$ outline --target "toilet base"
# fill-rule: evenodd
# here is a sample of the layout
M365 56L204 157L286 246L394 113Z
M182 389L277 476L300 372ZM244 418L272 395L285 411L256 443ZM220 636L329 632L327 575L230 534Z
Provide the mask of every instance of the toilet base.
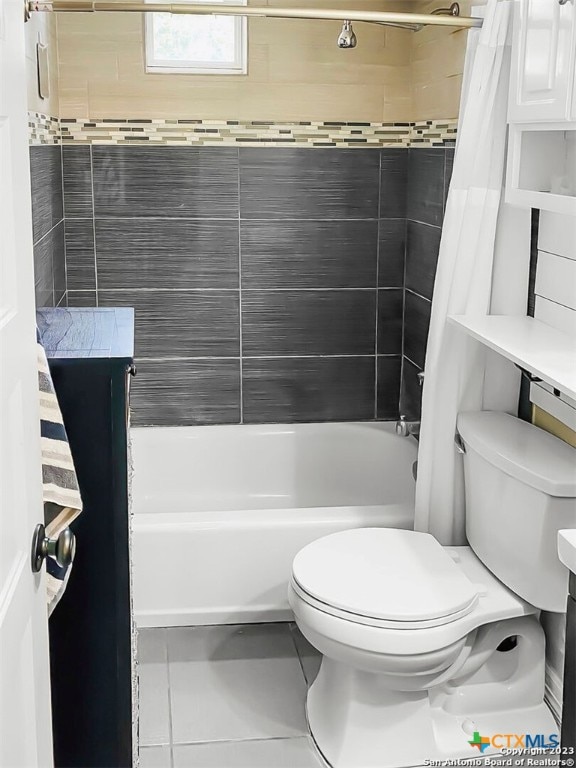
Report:
M480 759L499 752L491 745L483 753L469 744L475 732L490 737L499 734L542 734L542 746L549 744L551 735L557 735L557 726L551 713L543 700L543 653L536 663L526 664L512 653L501 656L463 681L455 681L429 690L415 691L390 690L383 676L358 669L327 657L323 658L319 673L308 694L307 711L311 733L321 754L330 768L405 768L453 759ZM508 675L507 664L512 672Z

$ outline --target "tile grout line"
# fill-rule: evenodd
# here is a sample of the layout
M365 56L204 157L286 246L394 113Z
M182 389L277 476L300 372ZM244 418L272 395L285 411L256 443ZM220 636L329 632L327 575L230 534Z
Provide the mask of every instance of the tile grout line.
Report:
M243 360L274 360L297 359L370 359L375 357L382 358L397 358L403 355L399 352L397 353L385 353L374 355L373 353L359 354L319 354L265 355L248 355L244 356ZM161 356L157 357L143 356L138 355L138 359L142 361L166 362L195 361L232 361L241 359L237 356L224 355L220 356L204 356L200 355L194 356Z
M240 424L244 424L243 378L243 338L242 315L242 293L243 289L242 282L242 249L241 226L241 186L240 163L240 150L236 149L237 163L237 169L238 221L238 285L239 307L239 375L240 391L239 414Z
M163 632L165 651L168 698L168 715L169 737L170 764L170 768L174 768L173 743L173 732L172 709L171 681L168 646L168 629L164 627Z
M398 416L401 417L402 403L402 396L404 377L404 356L406 320L406 277L407 263L408 241L408 218L405 219L404 240L404 247L403 280L402 303L402 334L401 351L400 374L400 384L398 396ZM407 212L407 200L406 202L406 214Z
M93 160L93 154L92 145L90 145L90 177L91 191L92 213L92 231L93 237L94 259L95 292L96 306L99 306L98 275L97 253L96 242L95 209L94 183Z
M393 286L376 289L373 287L314 287L310 288L304 287L274 288L244 288L243 293L282 293L291 292L295 293L310 292L374 292L378 290L383 291L401 291L403 287ZM232 293L239 292L238 288L164 288L125 288L101 288L108 293L135 293L139 294L152 293L168 293L172 292L189 293L212 293L216 292L225 293ZM87 288L82 289L71 289L76 293L89 292L95 289Z
M444 147L444 192L443 207L442 220L440 228L443 229L450 187L454 167L455 151L455 147ZM452 149L453 153L451 157L451 171L448 170L449 164L448 157L449 159L449 149Z
M442 229L442 224L433 224L428 222L420 221L422 220L412 218L407 216L407 221L417 224L422 226L429 227L436 229Z
M99 215L98 219L111 222L153 220L170 221L192 223L199 222L236 223L239 219L242 223L253 224L260 224L311 223L356 222L356 223L377 222L379 217L348 217L344 216L334 217L315 217L311 218L301 217L283 217L276 214L272 216L264 218L233 216L226 217L208 216L178 216L143 214L130 216L114 215ZM403 217L381 217L385 221L399 220ZM73 216L74 219L90 220L91 216ZM427 224L429 226L437 226L439 225ZM427 222L418 222L425 224Z
M411 358L404 354L401 356L406 360L412 365L416 368L417 368L419 372L423 372L423 368L412 360Z
M420 294L412 289L405 287L405 292L407 292L431 304L432 300L421 294Z
M48 231L37 240L33 242L33 246L36 246L42 243L42 241L50 235L59 225L64 223L64 217L60 218Z
M379 295L379 272L380 250L380 218L378 218L377 229L376 267L376 279L375 283L376 287L375 318L375 334L374 357L374 419L378 419L378 343ZM382 153L380 150L379 159L378 194L378 216L380 216L381 208L382 169Z
M67 289L68 291L68 270L67 259L66 236L66 221L64 197L65 193L64 182L64 168L63 147L61 142L59 143L60 153L61 185L62 203L63 240L64 252L64 269L65 277L64 296L66 299L66 307L68 302ZM57 305L60 306L60 300Z

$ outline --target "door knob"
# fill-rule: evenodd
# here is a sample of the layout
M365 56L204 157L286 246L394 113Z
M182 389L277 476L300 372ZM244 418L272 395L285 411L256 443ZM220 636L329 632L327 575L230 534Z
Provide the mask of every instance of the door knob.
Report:
M51 539L46 536L45 528L43 524L38 524L34 531L31 552L31 568L34 573L39 572L46 557L50 557L54 559L60 567L64 568L70 565L74 559L75 549L75 537L71 530L68 528L61 532L57 538Z

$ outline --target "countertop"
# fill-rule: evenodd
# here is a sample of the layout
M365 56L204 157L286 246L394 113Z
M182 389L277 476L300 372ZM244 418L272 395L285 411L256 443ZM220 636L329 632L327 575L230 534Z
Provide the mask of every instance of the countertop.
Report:
M42 308L37 311L37 323L42 343L49 359L74 358L93 358L97 359L124 358L132 358L134 353L134 310L130 308Z

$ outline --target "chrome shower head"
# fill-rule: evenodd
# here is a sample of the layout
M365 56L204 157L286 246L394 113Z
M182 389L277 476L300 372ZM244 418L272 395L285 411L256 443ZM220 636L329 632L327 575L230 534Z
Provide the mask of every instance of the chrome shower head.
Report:
M337 40L337 44L339 48L347 49L356 47L357 43L357 39L353 29L351 21L347 20L342 23L344 24Z

